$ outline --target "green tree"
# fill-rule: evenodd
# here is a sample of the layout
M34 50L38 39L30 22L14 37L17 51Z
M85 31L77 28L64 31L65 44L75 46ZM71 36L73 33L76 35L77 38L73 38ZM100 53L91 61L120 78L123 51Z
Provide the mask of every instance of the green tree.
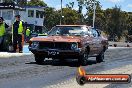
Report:
M29 6L46 6L48 5L41 0L32 0L27 3Z
M3 2L10 3L11 3L15 0L3 0Z
M127 23L128 35L132 35L132 12L128 12L127 17Z
M83 13L82 12L83 7L85 7L87 11L88 12L84 15L85 19L85 22L84 23L88 24L86 25L91 25L92 27L93 20L93 16L94 4L94 0L76 0L78 1L79 11L79 12ZM101 28L102 30L102 27L100 26L104 25L102 23L102 19L104 19L103 11L101 10L101 6L99 1L95 0L96 10L96 14L95 25L97 28Z
M86 0L77 0L78 4L78 8L79 6L78 11L80 13L82 13L83 5L84 7L84 1Z
M27 5L27 0L18 0L17 4L21 6L23 6Z
M95 27L100 29L104 28L102 27L104 23L104 18L105 18L103 13L103 9L102 11L101 6L99 2L96 2L96 10L95 17L96 15L95 20ZM92 26L93 20L93 9L94 11L93 6L89 6L89 8L87 8L87 12L85 16L87 16L85 21L86 21L87 24ZM88 4L88 3L87 2L87 4ZM88 6L87 5L87 7L88 7Z
M105 14L105 18L106 22L105 20L106 24L105 27L107 31L108 35L109 33L110 38L115 39L116 37L119 41L121 37L125 35L123 35L124 33L127 29L127 23L128 25L127 20L127 13L122 11L121 11L120 7L115 6L114 8L110 9L106 9L104 13Z
M74 5L74 2L69 2L69 4L66 4L66 7L70 9L73 9Z
M93 5L94 1L95 1L96 4L99 4L100 2L96 0L81 0L77 0L79 8L79 12L82 13L82 10L84 6L87 10L87 12L92 12L93 10L94 3Z
M126 27L127 29L125 34L127 41L128 41L132 42L132 12L129 12L125 14L127 15L126 18L126 23L127 23Z
M64 18L61 20L63 20L63 24L78 24L78 21L80 20L79 16L80 18L81 14L77 14L79 13L75 10L74 10L67 8L63 8L63 14Z
M13 3L17 4L21 6L25 6L27 4L27 0L3 0L3 2L9 3Z
M49 7L45 9L45 16L44 25L49 29L50 29L54 26L59 24L60 20L60 13L57 12L59 11L57 11L53 8L51 7Z

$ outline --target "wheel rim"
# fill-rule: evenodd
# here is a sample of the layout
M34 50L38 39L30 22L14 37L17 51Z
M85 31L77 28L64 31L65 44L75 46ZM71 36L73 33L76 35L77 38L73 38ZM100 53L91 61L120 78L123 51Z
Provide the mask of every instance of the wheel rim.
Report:
M87 63L88 55L85 51L83 60L85 64Z
M87 59L88 57L87 53L84 53L84 58Z
M102 60L104 60L104 54L103 52L101 56Z

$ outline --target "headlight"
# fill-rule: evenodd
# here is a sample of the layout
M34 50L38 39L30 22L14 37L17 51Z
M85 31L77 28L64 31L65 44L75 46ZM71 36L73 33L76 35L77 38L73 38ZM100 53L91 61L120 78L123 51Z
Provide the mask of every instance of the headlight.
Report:
M71 49L74 50L78 48L78 44L76 43L72 43L71 45Z
M40 42L32 42L31 47L35 48L38 47L39 43Z

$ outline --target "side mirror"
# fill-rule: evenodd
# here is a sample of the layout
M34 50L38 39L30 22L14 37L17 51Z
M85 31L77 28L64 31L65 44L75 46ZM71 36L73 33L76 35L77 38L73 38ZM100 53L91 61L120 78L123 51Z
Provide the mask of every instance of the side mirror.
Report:
M96 30L98 34L98 37L102 36L101 35L101 31L100 30Z

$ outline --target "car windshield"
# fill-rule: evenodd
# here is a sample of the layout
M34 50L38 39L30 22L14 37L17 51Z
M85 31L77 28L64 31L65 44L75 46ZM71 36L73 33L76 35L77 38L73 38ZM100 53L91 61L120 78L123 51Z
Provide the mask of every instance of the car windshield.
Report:
M49 35L55 35L68 36L68 35L71 36L73 35L78 36L84 35L87 31L87 28L79 27L54 27L54 29L53 27L49 33Z

